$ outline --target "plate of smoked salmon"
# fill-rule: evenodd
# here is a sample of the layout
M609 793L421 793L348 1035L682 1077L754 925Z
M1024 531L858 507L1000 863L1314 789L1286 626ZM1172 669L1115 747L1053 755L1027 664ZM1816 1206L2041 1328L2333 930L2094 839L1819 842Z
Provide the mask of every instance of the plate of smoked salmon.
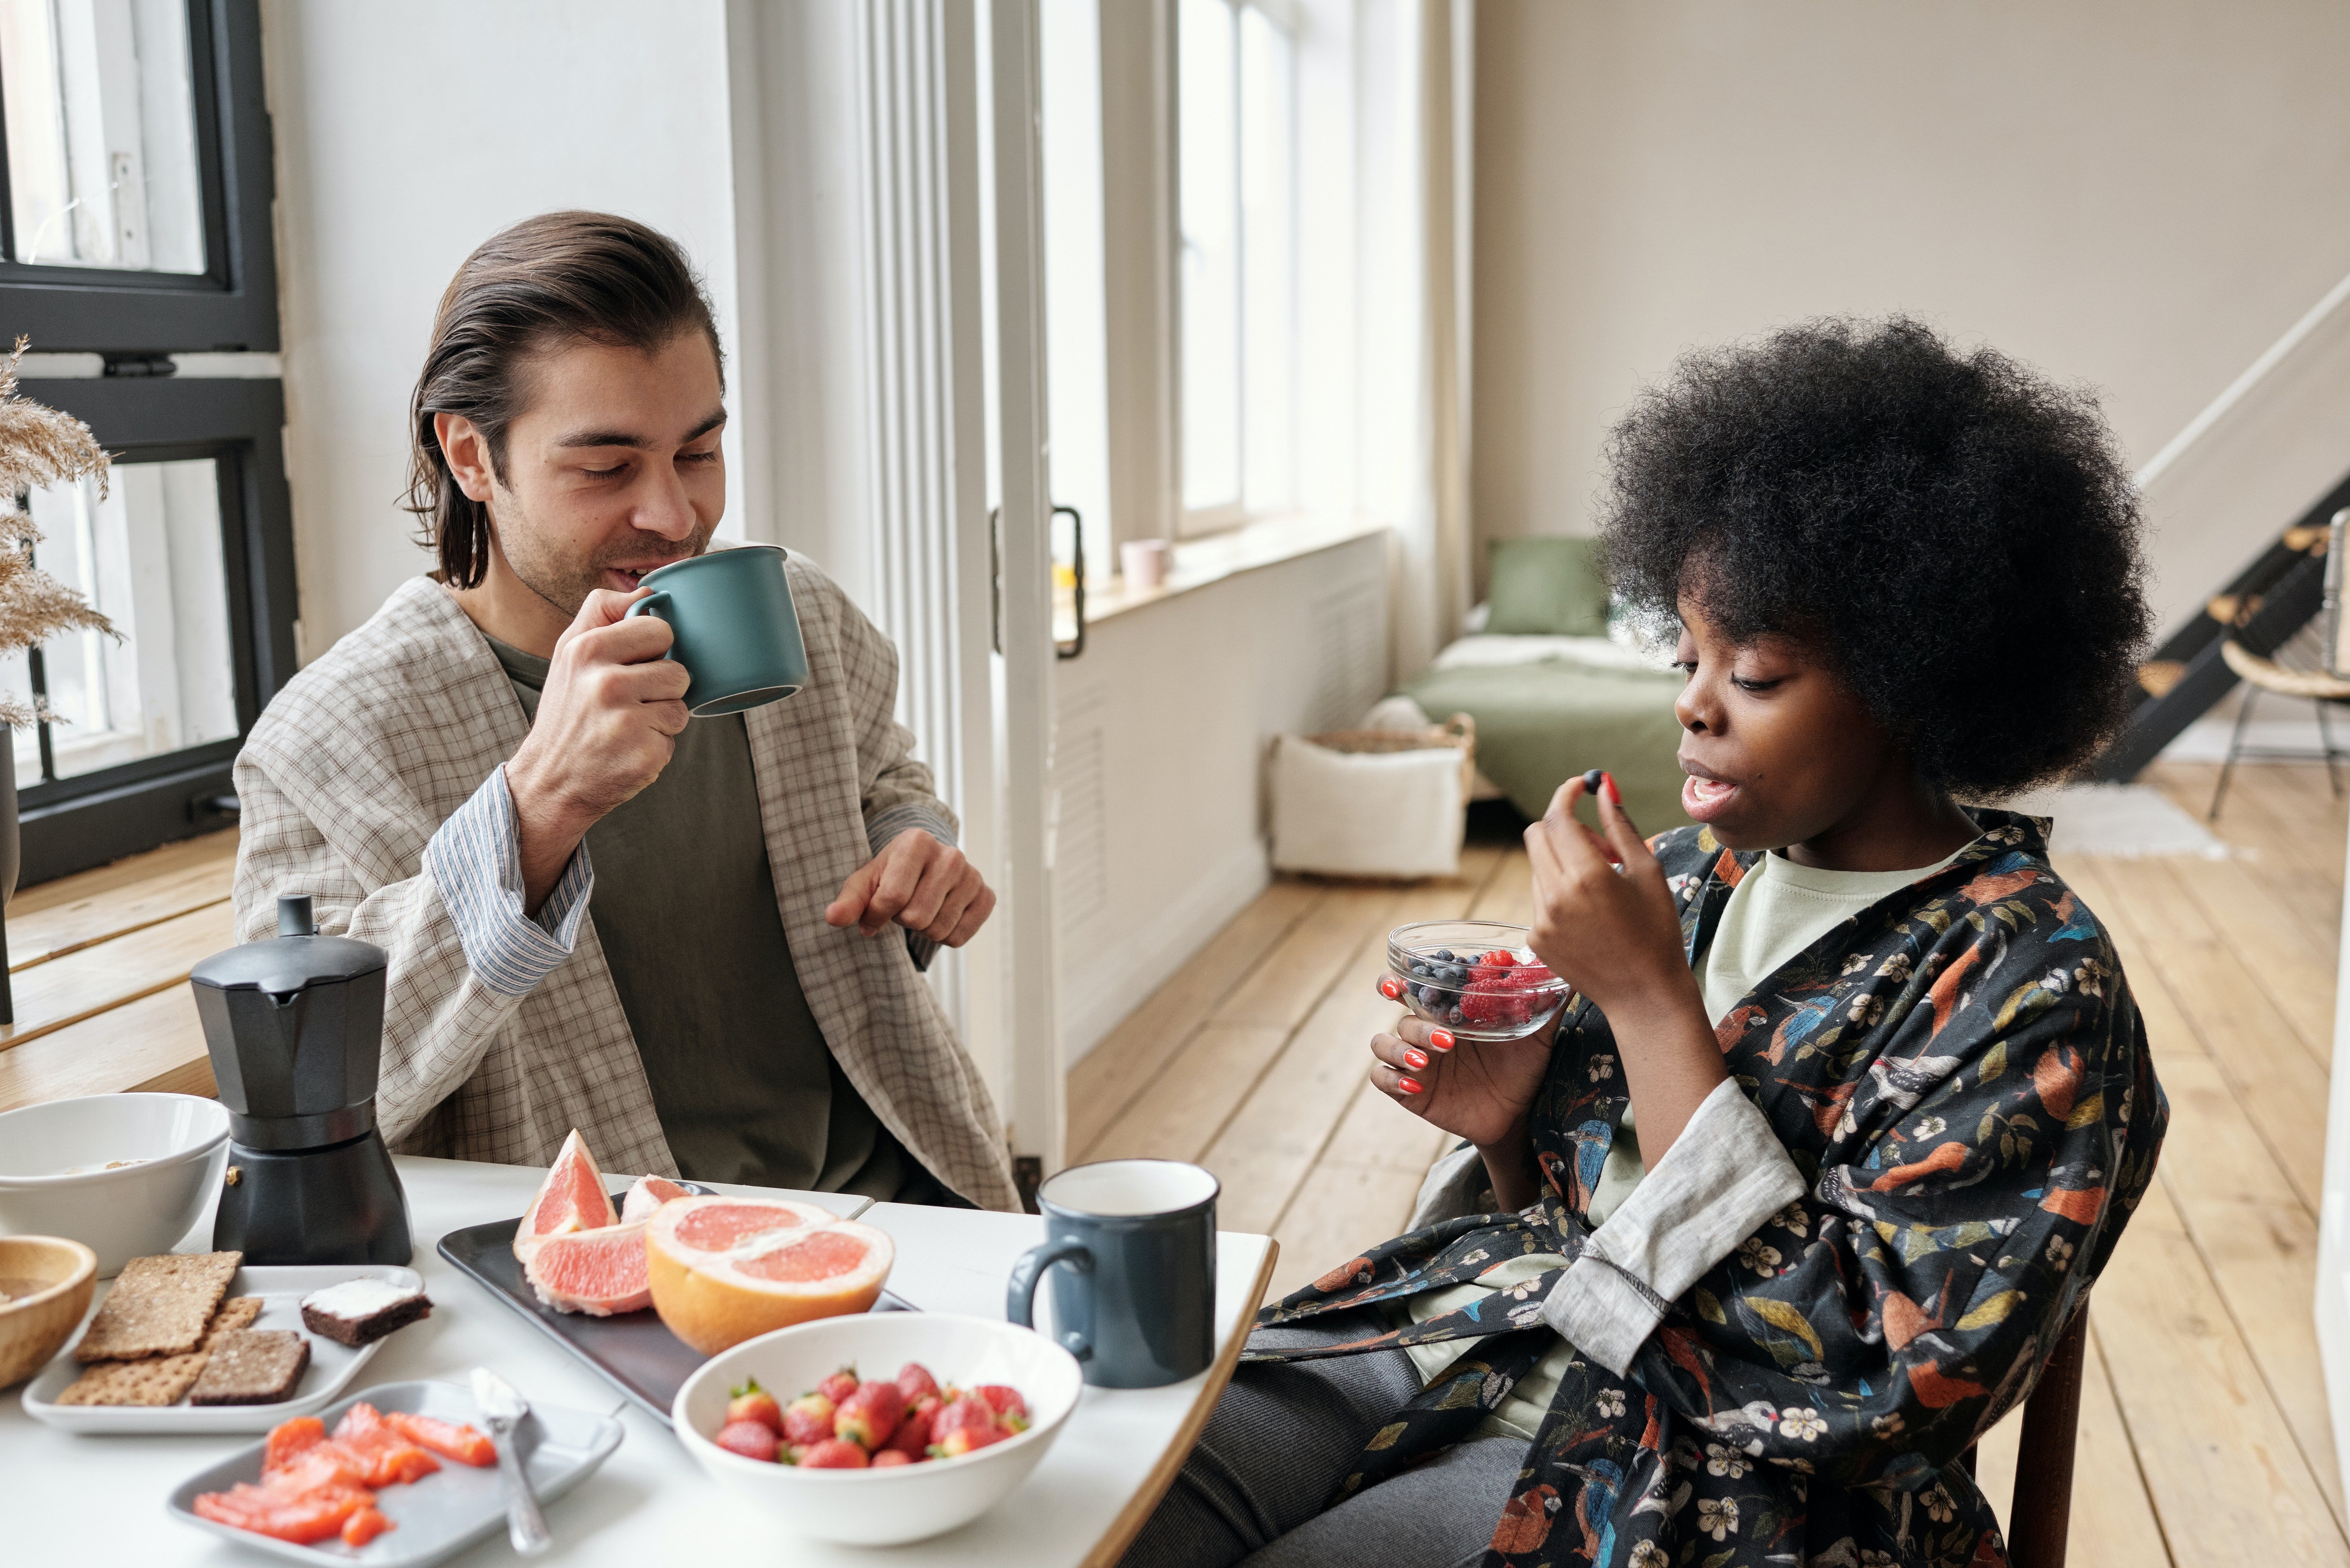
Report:
M172 1491L166 1504L174 1518L242 1544L298 1562L349 1563L357 1549L380 1568L423 1568L506 1529L506 1494L486 1421L468 1387L435 1380L381 1385L317 1413L282 1422L267 1437L191 1477ZM552 1503L595 1472L624 1439L624 1428L612 1417L535 1403L513 1438L540 1502ZM550 1510L550 1527L561 1537L562 1514Z

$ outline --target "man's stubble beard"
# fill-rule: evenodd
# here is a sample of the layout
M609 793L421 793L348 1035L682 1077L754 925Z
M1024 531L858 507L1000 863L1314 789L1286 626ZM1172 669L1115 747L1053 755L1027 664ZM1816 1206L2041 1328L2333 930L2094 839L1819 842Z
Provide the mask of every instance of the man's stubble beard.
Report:
M672 542L662 539L658 546L648 546L633 539L601 551L585 564L573 561L531 522L527 512L511 492L499 485L488 511L494 542L517 580L568 619L576 618L588 594L602 587L603 571L672 545ZM689 549L676 553L671 559L682 560L705 552L715 525L697 531Z

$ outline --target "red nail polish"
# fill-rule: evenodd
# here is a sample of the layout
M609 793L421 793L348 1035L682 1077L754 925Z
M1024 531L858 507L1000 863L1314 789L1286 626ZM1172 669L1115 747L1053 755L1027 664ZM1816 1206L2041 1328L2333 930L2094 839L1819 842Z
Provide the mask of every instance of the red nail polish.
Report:
M1381 995L1390 1001L1399 1000L1401 993L1401 984L1391 975L1381 978L1377 988Z
M1408 1065L1416 1070L1425 1069L1429 1064L1429 1058L1425 1054L1415 1049L1407 1048L1403 1054Z
M1438 1051L1449 1052L1454 1048L1456 1043L1453 1035L1447 1030L1439 1029L1430 1031L1430 1044Z
M1406 1095L1418 1096L1423 1092L1422 1085L1416 1080L1409 1077L1401 1077L1399 1081L1399 1086Z
M1620 792L1611 774L1603 774L1603 786L1607 799L1610 803L1620 806L1621 803Z

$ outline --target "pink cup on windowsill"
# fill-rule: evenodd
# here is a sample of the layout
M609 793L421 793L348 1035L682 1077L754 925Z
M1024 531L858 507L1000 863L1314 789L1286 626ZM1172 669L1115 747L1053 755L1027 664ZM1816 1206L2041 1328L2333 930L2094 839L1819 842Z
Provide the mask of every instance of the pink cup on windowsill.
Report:
M1129 591L1159 588L1164 585L1171 564L1171 548L1166 540L1153 539L1128 542L1120 546L1121 571L1126 587Z

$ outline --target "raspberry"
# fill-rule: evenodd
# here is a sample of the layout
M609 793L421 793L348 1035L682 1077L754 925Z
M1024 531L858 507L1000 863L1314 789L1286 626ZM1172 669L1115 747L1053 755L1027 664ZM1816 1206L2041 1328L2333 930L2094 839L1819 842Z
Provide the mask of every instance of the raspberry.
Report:
M1523 1022L1522 1001L1509 992L1503 981L1496 980L1482 980L1472 983L1461 1001L1462 1023L1482 1026L1503 1026Z

